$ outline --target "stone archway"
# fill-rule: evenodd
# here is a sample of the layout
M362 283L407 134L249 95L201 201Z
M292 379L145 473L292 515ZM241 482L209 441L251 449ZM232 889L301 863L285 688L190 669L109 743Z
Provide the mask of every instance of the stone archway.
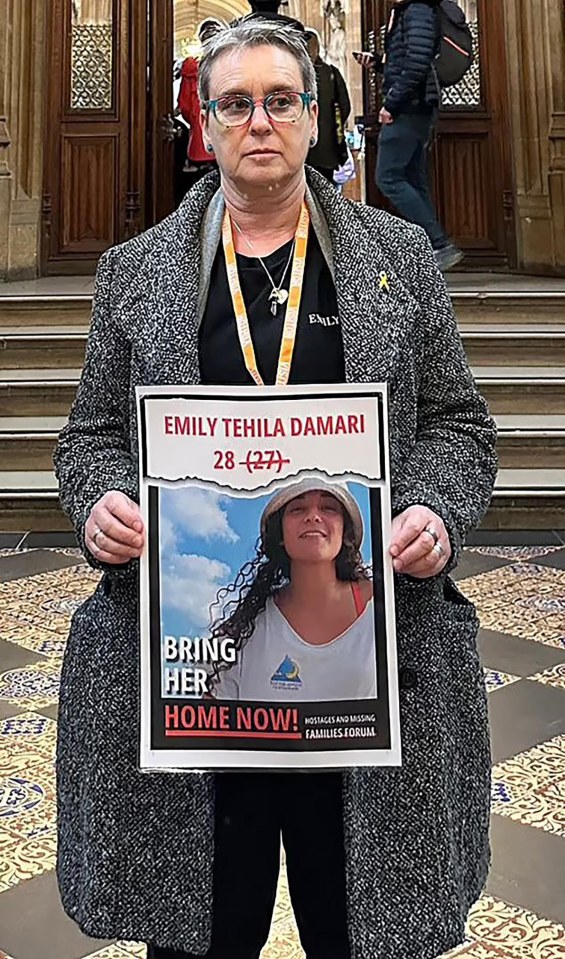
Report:
M524 270L535 268L563 273L565 269L565 11L563 0L547 0L542 5L536 0L505 0L512 138L513 144L516 219L519 266Z

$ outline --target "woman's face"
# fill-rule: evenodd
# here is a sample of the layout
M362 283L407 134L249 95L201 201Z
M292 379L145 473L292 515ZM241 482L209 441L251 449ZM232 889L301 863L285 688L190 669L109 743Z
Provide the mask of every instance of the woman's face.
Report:
M342 505L331 493L313 490L294 498L284 509L282 521L283 544L290 559L309 562L334 561L342 548L344 527L344 513Z
M255 192L257 188L276 190L301 172L309 149L310 138L317 133L317 104L313 102L309 111L306 107L297 122L279 123L271 121L260 104L256 106L251 119L243 126L226 128L217 121L212 112L200 114L205 141L211 143L223 178L238 185L243 192ZM259 100L274 92L283 91L306 92L298 62L288 51L277 46L263 45L251 48L227 51L213 64L210 77L209 99L215 99L228 94L238 93Z

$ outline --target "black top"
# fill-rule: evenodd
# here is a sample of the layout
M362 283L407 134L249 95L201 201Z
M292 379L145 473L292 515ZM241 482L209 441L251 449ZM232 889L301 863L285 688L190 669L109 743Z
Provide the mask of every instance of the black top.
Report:
M312 228L310 229L296 340L289 380L290 384L343 383L345 378L343 347L333 280ZM253 385L254 381L246 369L239 341L226 270L223 248L221 242L212 269L208 299L199 334L199 352L201 380L204 385ZM279 306L275 317L271 314L269 298L272 286L258 258L237 254L237 263L242 293L245 303L259 372L267 386L275 383L286 305ZM289 242L263 259L275 283L279 285L293 245ZM289 290L292 262L287 271L283 288Z

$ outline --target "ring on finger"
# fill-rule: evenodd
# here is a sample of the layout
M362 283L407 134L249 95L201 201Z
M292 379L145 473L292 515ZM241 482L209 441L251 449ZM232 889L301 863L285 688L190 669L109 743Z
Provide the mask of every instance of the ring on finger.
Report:
M434 549L437 544L439 540L439 535L435 529L431 526L427 526L423 531L429 534L433 538L434 542Z
M442 545L438 540L434 545L432 549L432 551L436 553L437 555L441 557L444 553L444 549Z
M93 544L97 547L95 548L100 549L99 544L98 546L97 540L98 536L103 532L100 527L97 526L93 535L92 540L93 538Z

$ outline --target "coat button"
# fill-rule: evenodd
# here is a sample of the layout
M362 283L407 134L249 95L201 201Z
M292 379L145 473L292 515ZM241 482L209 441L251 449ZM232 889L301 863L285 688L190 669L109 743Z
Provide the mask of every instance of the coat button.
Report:
M417 684L417 674L415 670L411 668L403 668L400 672L400 688L405 689L413 689Z

